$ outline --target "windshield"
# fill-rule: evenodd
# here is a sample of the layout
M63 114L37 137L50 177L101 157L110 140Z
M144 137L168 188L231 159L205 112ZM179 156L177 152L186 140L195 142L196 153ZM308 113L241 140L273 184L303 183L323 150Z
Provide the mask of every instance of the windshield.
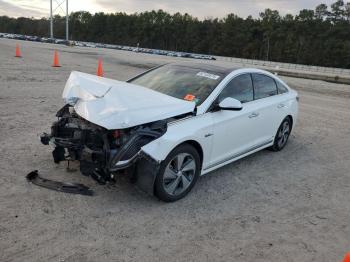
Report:
M167 95L181 99L196 102L197 105L201 104L210 94L222 80L224 76L222 73L212 72L198 68L175 65L165 65L129 81L131 83L149 88Z

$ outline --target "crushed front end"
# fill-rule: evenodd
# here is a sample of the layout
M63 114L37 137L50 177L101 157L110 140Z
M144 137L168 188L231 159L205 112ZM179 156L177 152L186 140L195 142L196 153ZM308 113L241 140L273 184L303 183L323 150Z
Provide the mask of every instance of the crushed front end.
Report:
M130 128L117 130L110 130L92 123L79 116L71 106L67 104L57 114L58 120L54 122L51 128L51 134L44 133L41 137L41 142L45 145L53 145L54 149L52 153L55 164L64 161L72 161L76 160L80 162L80 170L83 175L90 176L97 181L102 184L112 180L115 172L133 167L142 156L141 149L143 146L160 137L167 131L167 121L159 121Z

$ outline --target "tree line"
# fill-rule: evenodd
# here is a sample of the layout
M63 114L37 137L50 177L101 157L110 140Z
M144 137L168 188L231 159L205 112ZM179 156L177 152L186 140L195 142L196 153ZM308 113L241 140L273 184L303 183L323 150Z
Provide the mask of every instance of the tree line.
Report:
M304 9L296 15L287 14L283 16L276 10L266 9L257 19L250 16L244 19L234 14L229 14L223 18L209 18L201 20L188 14L170 14L162 10L128 14L122 12L106 14L101 12L93 14L84 11L71 13L69 18L70 30L70 39L132 46L139 44L140 47L216 55L254 59L323 66L350 68L350 2L346 3L342 0L338 0L330 6L323 4L318 5L314 10ZM0 16L0 32L44 36L49 37L49 20L45 18L38 19L21 17L13 18ZM65 17L54 16L54 33L56 38L65 38Z

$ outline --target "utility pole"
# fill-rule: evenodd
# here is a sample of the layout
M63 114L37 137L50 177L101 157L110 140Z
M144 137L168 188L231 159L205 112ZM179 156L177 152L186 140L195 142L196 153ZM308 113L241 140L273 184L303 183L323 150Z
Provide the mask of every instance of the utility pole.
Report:
M53 11L52 4L52 0L50 0L50 38L53 38Z
M50 37L53 38L54 38L53 27L53 21L55 11L57 13L55 14L65 13L66 19L66 39L68 42L69 38L69 9L68 0L50 0ZM62 6L65 2L66 4L66 10L63 10ZM54 5L53 1L56 3L55 8L52 7L54 7L53 3ZM61 11L60 13L58 9L62 10Z
M68 0L66 0L66 40L68 44L69 38L69 19L68 4Z
M268 35L267 42L267 49L266 60L269 61L270 47L270 38Z

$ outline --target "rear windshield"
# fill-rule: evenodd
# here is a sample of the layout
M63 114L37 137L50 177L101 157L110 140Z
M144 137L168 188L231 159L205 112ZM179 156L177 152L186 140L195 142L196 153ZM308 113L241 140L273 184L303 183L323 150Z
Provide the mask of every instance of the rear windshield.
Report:
M222 80L224 75L221 73L205 70L199 68L175 65L166 65L155 69L129 81L131 83L149 88L167 95L177 98L196 102L199 106L211 93Z

